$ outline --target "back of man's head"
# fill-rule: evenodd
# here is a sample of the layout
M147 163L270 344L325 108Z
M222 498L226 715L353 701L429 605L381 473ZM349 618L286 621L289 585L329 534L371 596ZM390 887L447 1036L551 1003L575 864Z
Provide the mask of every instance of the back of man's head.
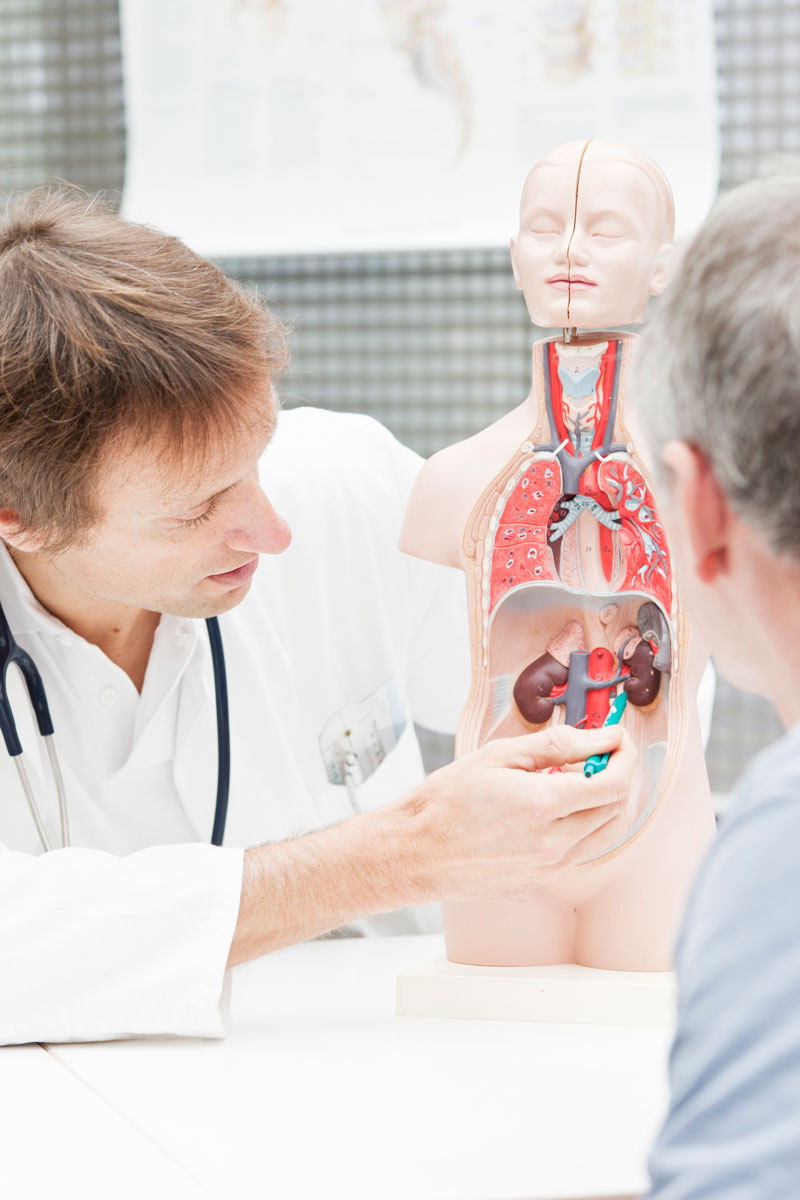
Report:
M680 439L703 452L734 509L764 536L774 551L800 559L800 173L760 178L725 195L684 252L677 273L643 337L637 366L636 404L655 459L669 439Z
M74 542L100 516L93 499L99 463L110 446L149 439L168 461L202 456L210 444L253 419L254 403L269 407L269 380L286 365L285 332L256 295L248 293L177 240L158 231L120 220L99 201L71 189L45 189L12 199L0 224L0 509L16 513L20 530L45 531L52 549Z

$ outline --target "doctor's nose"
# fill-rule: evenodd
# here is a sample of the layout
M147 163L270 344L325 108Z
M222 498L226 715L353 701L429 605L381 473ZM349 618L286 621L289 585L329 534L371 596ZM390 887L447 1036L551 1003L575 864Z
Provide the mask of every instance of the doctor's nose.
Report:
M238 512L238 524L224 534L224 540L231 549L270 554L280 554L288 548L292 539L291 529L288 524L277 512L260 486L254 482L252 489L239 507Z

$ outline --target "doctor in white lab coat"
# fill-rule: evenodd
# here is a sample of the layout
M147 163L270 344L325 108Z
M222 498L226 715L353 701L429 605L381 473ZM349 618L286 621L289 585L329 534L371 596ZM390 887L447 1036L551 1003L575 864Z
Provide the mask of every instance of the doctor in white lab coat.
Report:
M279 510L292 513L293 544L280 556L264 556L245 600L220 619L227 669L231 724L231 793L224 845L238 847L279 840L353 816L353 802L364 811L407 792L424 777L413 722L451 731L469 682L463 585L460 574L401 555L395 547L406 498L420 461L371 418L301 409L284 413L259 469ZM142 1029L144 996L137 994L136 974L152 970L156 939L163 938L173 984L159 992L189 998L192 984L203 993L194 1018L181 1021L183 1032L218 1032L221 976L239 905L241 857L190 844L208 842L213 823L217 764L216 720L210 652L204 622L165 615L159 625L141 696L123 670L36 603L5 548L0 547L0 597L15 638L32 656L45 680L68 801L72 845L122 856L164 844L180 871L152 900L152 928L132 944L119 934L125 919L107 921L108 940L101 957L108 1025L99 1035L126 1027L112 1014L117 1003L135 1006L132 1029ZM15 1040L8 1010L19 1013L21 1036L87 1036L64 991L47 986L82 939L73 885L85 895L86 881L71 871L70 859L81 861L88 876L111 868L102 857L76 849L36 859L0 854L0 937L5 965L1 1004L4 1040ZM381 715L388 693L401 708L403 731L383 762L349 798L346 786L330 783L320 739L324 728L345 707L359 703ZM60 845L59 815L43 744L39 738L17 672L8 674L12 700L37 798L53 845ZM42 849L10 758L0 753L0 841L7 849L38 855ZM187 948L175 926L167 934L158 916L185 908L187 926L198 920L194 905L216 876L220 890L205 902L221 940ZM418 933L436 928L436 912L432 907L376 915L358 924L363 931ZM24 932L24 967L8 970L10 940ZM148 880L146 852L129 862L133 887ZM72 975L94 968L78 960ZM34 960L43 966L38 978L29 968ZM141 901L125 894L120 906ZM153 1030L166 1018L154 1012Z
M164 1033L215 1036L222 1034L226 966L347 923L364 932L414 932L432 928L436 897L506 893L544 880L574 856L590 856L592 839L617 812L632 770L633 752L617 731L505 743L422 781L424 775L412 723L451 730L467 689L466 613L460 573L405 557L395 549L404 506L420 460L369 418L301 409L275 416L268 369L236 379L249 353L258 361L267 313L179 243L57 194L20 201L0 231L0 598L15 640L34 658L45 683L68 800L71 846L44 853L11 760L0 752L0 1042L83 1040ZM87 496L100 506L88 534L51 548L25 506L35 490L14 482L26 455L64 473L63 508L78 504L80 455L104 404L124 436L104 442ZM222 848L209 846L218 768L213 676L203 616L219 612L228 673L232 762L229 814ZM49 770L20 682L11 671L7 681L35 795L52 845L60 846L58 811ZM199 456L169 454L196 412L190 405L211 385L229 428ZM358 771L367 777L359 787L343 785L337 747L349 726L371 731ZM623 746L596 780L530 771ZM137 420L180 430L172 440L129 426L131 406L159 401ZM242 424L224 408L231 393L249 416Z

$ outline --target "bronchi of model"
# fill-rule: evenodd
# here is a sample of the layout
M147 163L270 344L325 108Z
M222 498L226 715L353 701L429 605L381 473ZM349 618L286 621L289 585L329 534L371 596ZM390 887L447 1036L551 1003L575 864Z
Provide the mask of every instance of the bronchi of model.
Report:
M442 906L448 956L457 962L509 966L566 962L628 970L666 970L691 879L715 828L697 718L691 707L705 662L682 611L668 547L646 473L627 429L625 411L635 335L614 330L643 321L647 298L664 287L674 221L671 189L657 165L637 148L593 140L559 146L534 164L523 189L518 232L511 244L512 268L534 325L564 332L534 344L531 391L523 403L477 434L434 455L421 471L409 503L400 545L407 553L462 569L467 579L473 675L457 736L457 754L465 754L493 738L517 735L563 721L586 728L603 724L612 704L639 750L640 763L627 800L585 862L566 869L553 884L507 901L450 902Z
M515 587L558 581L573 589L648 594L653 598L639 605L636 624L617 632L613 648L603 644L589 648L582 624L569 620L536 660L525 666L513 683L513 699L522 717L535 726L549 721L555 706L563 706L566 723L595 729L605 721L617 686L622 685L631 704L645 709L657 698L662 674L671 666L670 608L672 603L670 562L666 542L647 483L630 456L627 444L613 441L623 350L620 342L577 348L550 343L545 348L543 377L544 409L552 440L532 447L531 459L524 459L501 494L505 502L497 520L490 523L490 544L484 552L484 570L490 598L485 625L502 599ZM602 575L591 571L576 536L579 517L597 522L597 544Z

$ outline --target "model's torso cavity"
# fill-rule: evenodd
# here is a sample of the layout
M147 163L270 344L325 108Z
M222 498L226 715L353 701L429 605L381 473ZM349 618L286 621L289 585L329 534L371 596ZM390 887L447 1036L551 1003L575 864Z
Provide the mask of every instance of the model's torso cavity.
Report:
M577 347L550 342L542 343L539 379L541 417L536 432L524 443L478 502L467 527L476 530L473 611L477 616L478 673L486 686L479 687L465 750L489 739L560 721L588 729L602 725L618 692L624 689L630 704L625 719L643 752L644 779L630 817L641 816L655 796L666 758L669 681L678 665L670 552L648 483L628 441L622 441L619 401L631 343L620 338Z

